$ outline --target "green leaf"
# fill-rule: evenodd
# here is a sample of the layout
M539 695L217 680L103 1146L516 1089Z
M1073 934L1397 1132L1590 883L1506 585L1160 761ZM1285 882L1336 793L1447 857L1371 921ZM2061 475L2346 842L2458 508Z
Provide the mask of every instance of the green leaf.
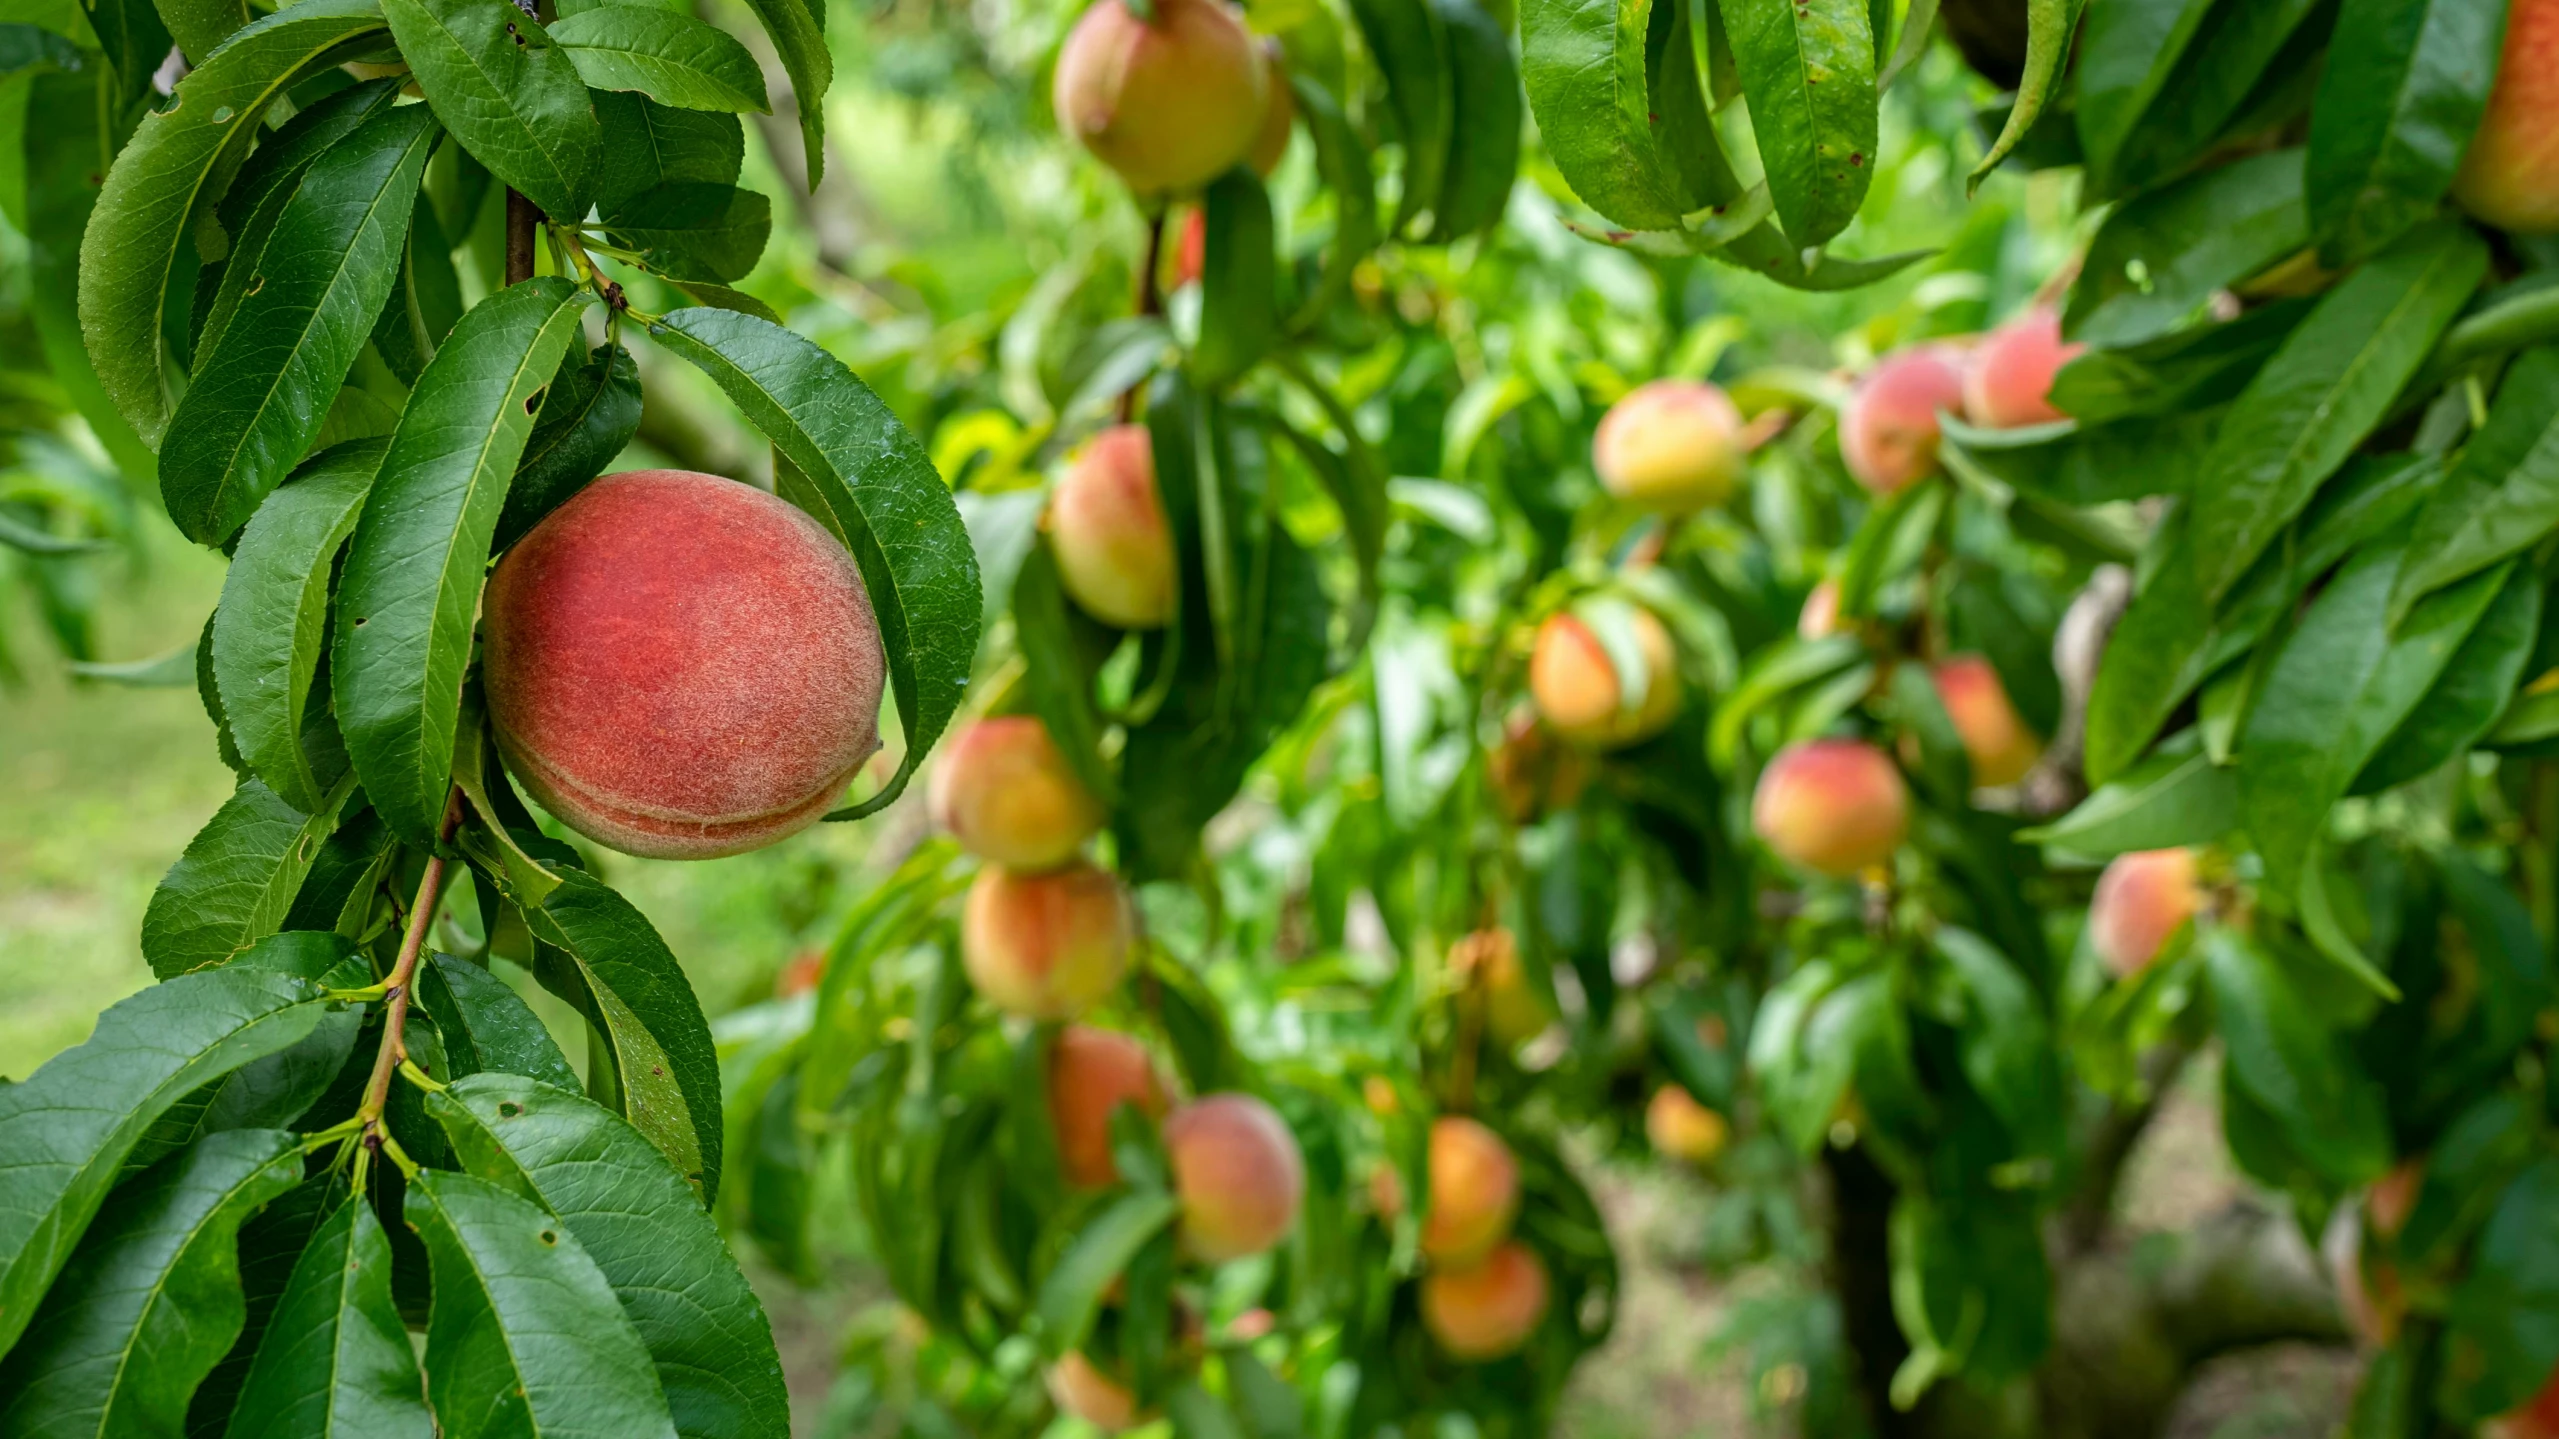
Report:
M2373 793L2419 778L2477 744L2496 724L2512 700L2534 650L2544 613L2541 578L2526 567L2510 568L2503 587L2424 696L2356 776L2349 793Z
M0 25L0 80L41 69L71 72L81 71L84 64L80 49L62 34L37 25L12 22Z
M2114 446L2119 456L2176 455L2177 475L2133 484L2112 480L2112 494L2167 485L2182 490L2188 472L2210 447L2225 408L2312 308L2313 301L2295 298L2264 305L2228 322L2207 320L2122 348L2091 348L2058 372L2048 395L2054 405L2078 419L2092 439L2096 428L2110 429L2135 443ZM2139 443L2145 429L2176 433L2173 442ZM2108 421L2151 418L2161 423L2115 429ZM2023 432L1971 432L1992 437Z
M747 0L766 30L790 80L800 120L808 186L814 192L824 171L824 126L823 103L833 79L833 61L823 33L824 5L806 0Z
M240 30L177 85L172 106L148 115L109 169L82 243L78 298L82 328L102 386L119 411L147 443L157 443L169 417L169 399L161 373L159 330L172 267L196 206L221 190L254 141L269 105L303 78L367 48L385 24L375 0L305 0Z
M2389 619L2396 624L2424 595L2537 544L2559 521L2559 349L2543 348L2529 352L2509 367L2485 424L2467 444L2440 489L2417 516L2410 535L2409 552L2392 597Z
M1395 120L1394 133L1404 147L1402 194L1387 233L1400 234L1424 210L1440 202L1454 123L1454 85L1449 72L1449 43L1439 10L1428 0L1351 0L1352 16L1386 80L1388 102Z
M2109 212L2092 241L2064 315L2065 331L2071 338L2096 345L2126 345L2156 338L2196 313L2213 294L2305 248L2310 238L2303 202L2303 151L2285 148L2250 156L2133 197Z
M355 782L347 775L326 794L317 813L307 814L287 803L256 778L246 779L193 839L155 890L143 921L140 948L160 978L223 963L280 928L322 844L334 829Z
M303 1040L324 1017L321 989L311 980L250 965L181 976L133 995L104 1011L88 1041L54 1057L24 1081L0 1088L0 1151L13 1157L0 1171L0 1348L16 1343L42 1295L112 1186L128 1152L164 1112L209 1081Z
M843 540L861 568L882 633L906 744L897 773L876 796L828 818L858 818L893 803L956 710L975 654L982 603L974 557L953 500L915 437L842 362L794 333L754 317L713 308L678 310L651 327L651 337L707 372L790 463L776 488Z
M432 197L421 195L415 206L393 289L370 334L375 349L405 387L413 385L462 313L460 281L452 260L452 246L443 234Z
M179 1434L193 1390L224 1356L245 1322L236 1239L242 1221L302 1180L300 1137L278 1129L241 1129L211 1135L146 1171L102 1209L19 1345L0 1368L0 1429L13 1434Z
M1966 993L1969 1018L1960 1028L1960 1060L1967 1080L2009 1130L2024 1151L2058 1152L2062 1137L2062 1097L2067 1093L2043 1003L2016 965L1979 936L1951 925L1938 927L1932 938L1933 951L1956 973Z
M1306 294L1289 325L1292 332L1306 332L1330 315L1351 286L1354 268L1377 244L1377 208L1374 182L1365 141L1355 133L1333 96L1307 76L1292 73L1290 80L1297 106L1313 144L1318 174L1334 197L1337 211L1332 242L1326 250L1320 277Z
M2214 765L2201 751L2182 756L2161 755L2104 784L2071 811L2048 824L2019 833L2018 839L2091 858L2103 858L2127 852L2206 844L2220 840L2241 823L2240 792L2236 771Z
M628 349L610 345L598 347L582 359L572 349L546 395L512 482L493 539L493 549L503 551L613 462L637 434L643 399L636 363Z
M545 1025L524 1000L485 967L438 952L420 966L417 998L436 1022L452 1073L458 1077L487 1071L526 1076L575 1091L580 1082Z
M1194 381L1205 389L1224 386L1243 376L1275 343L1278 327L1275 240L1269 195L1248 168L1236 167L1210 184L1203 197L1204 249L1199 339L1190 356Z
M2466 1275L2452 1292L2438 1399L2446 1415L2458 1421L2479 1421L2516 1409L2532 1400L2559 1361L2559 1236L2549 1219L2559 1208L2559 1159L2543 1158L2505 1190L2480 1237Z
M355 83L297 111L291 118L260 139L217 204L217 221L232 241L231 259L242 251L241 235L251 216L274 194L289 191L311 164L378 112L399 100L401 80L387 77Z
M1093 679L1116 637L1067 602L1049 547L1034 543L1023 557L1011 590L1012 612L1031 708L1039 716L1051 739L1088 790L1106 809L1117 807L1118 780L1101 753L1104 724L1093 699Z
M428 1391L442 1439L513 1439L675 1439L676 1432L646 1350L600 1270L568 1226L527 1199L476 1177L425 1169L409 1184L404 1214L427 1248L433 1279L425 1358Z
M384 1439L430 1439L434 1432L417 1360L393 1296L393 1257L390 1241L369 1201L358 1195L340 1203L313 1231L269 1320L237 1402L228 1432L231 1439L299 1439L303 1436L380 1436Z
M2168 81L2213 6L2213 0L2114 0L2090 7L2077 47L2075 123L2092 193L2110 197L2116 189L2115 162L2143 118L2168 87ZM2062 0L2037 0L2038 4L2061 8Z
M257 15L244 0L159 0L155 7L165 27L191 64L202 64L228 37L249 23Z
M386 0L381 9L436 118L496 178L520 192L554 223L573 224L585 217L602 166L603 136L577 66L540 26L506 0Z
M1522 78L1545 150L1582 202L1615 224L1648 231L1675 231L1689 205L1656 140L1646 79L1644 41L1651 0L1525 0L1521 8Z
M26 113L45 116L47 123L23 128L26 259L26 312L33 325L45 364L73 407L86 419L119 469L137 485L155 475L157 457L127 421L98 376L86 348L80 306L81 247L84 230L94 216L100 159L116 149L114 77L109 67L93 64L76 73L36 72L26 84ZM169 240L172 256L183 235Z
M2372 1079L2356 1068L2334 1036L2323 1029L2289 978L2248 936L2227 926L2213 926L2201 938L2232 1082L2249 1092L2301 1156L2327 1181L2343 1189L2378 1178L2391 1164L2392 1148L2383 1095Z
M327 632L330 581L335 557L353 530L387 444L371 439L338 446L316 457L265 499L242 532L212 624L212 659L227 724L249 765L288 805L315 814L346 766L343 748L326 716L325 692L316 710L310 702Z
M646 266L673 279L728 281L744 278L763 252L771 230L770 202L763 194L733 186L689 181L665 183L631 197L604 219L608 234L618 243L638 253Z
M378 813L402 838L424 846L436 835L449 790L462 682L492 535L543 391L575 337L588 296L559 277L539 277L501 291L466 314L425 371L400 417L344 561L331 666L338 719L352 763Z
M2480 282L2486 266L2486 249L2474 231L2446 221L2414 232L2330 291L2244 391L2193 480L2193 550L2203 596L2219 600L2383 418L2400 391Z
M604 91L591 96L601 126L614 140L606 149L595 195L596 208L603 214L619 213L634 196L663 184L686 182L732 186L741 174L744 130L736 115L683 110L661 105L636 94Z
M1746 96L1770 195L1787 238L1800 248L1824 244L1847 226L1863 202L1878 156L1876 45L1866 0L1721 0L1721 13ZM2063 0L2033 0L2029 15L2063 7ZM1984 169L2005 152L1996 146Z
M1431 239L1445 242L1489 228L1502 218L1518 171L1522 122L1520 77L1505 27L1474 0L1433 0L1450 47L1454 120L1442 191L1434 206Z
M747 49L728 34L691 16L647 5L609 4L561 18L548 27L553 41L565 50L588 86L601 90L638 92L663 105L693 110L770 113L763 73Z
M195 647L181 647L162 655L138 660L110 662L72 661L67 667L74 676L134 688L182 688L192 681Z
M2504 0L2343 0L2330 38L2309 125L2306 183L2309 218L2327 265L2340 268L2374 254L2436 212L2487 103L2505 32Z
M781 1367L765 1315L696 1193L649 1141L614 1114L575 1093L517 1075L488 1072L463 1079L427 1103L468 1171L536 1199L564 1222L607 1280L650 1354L677 1427L689 1439L743 1439L790 1434L790 1417Z
M369 806L347 817L320 850L286 918L285 931L332 931L353 940L366 938L377 916L377 898L381 882L398 853L397 843Z
M1082 1347L1108 1286L1125 1271L1143 1248L1175 1221L1180 1212L1180 1201L1160 1190L1126 1193L1098 1213L1080 1232L1042 1282L1036 1300L1042 1346L1052 1358Z

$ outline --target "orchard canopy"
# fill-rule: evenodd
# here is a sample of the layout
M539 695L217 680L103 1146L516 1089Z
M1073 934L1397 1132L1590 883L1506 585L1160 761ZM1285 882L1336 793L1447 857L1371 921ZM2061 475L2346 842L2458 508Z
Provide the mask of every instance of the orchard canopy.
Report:
M2191 1435L2207 1369L2288 1344L2337 1380L2298 1434L2559 1437L2559 57L2555 0L820 0L0 0L0 681L188 691L232 787L128 921L125 996L0 1083L0 1436L1075 1436L1131 1429L1183 1439L1463 1439L1603 1432L1587 1396L1641 1327L1627 1176L1659 1178L1726 1300L1712 1353L1740 1378L1720 1432L2018 1439ZM218 575L218 605L162 656L103 650L154 553ZM2176 1115L2229 1202L2135 1224L2135 1161ZM737 924L811 936L798 951L678 953L664 936ZM675 870L728 877L714 925L652 887Z

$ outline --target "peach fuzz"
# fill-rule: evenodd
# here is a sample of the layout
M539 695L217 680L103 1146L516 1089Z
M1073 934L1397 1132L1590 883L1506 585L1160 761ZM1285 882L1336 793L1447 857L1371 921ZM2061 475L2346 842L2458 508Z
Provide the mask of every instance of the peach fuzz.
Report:
M2470 214L2501 229L2535 234L2559 231L2559 0L2510 0L2499 67L2486 106L2453 183L2452 196Z
M1259 1099L1239 1092L1208 1095L1175 1111L1163 1125L1163 1136L1181 1212L1181 1242L1187 1253L1208 1263L1221 1263L1267 1251L1283 1240L1296 1222L1305 1187L1304 1161L1295 1137L1275 1110Z
M1131 1429L1152 1417L1139 1411L1134 1394L1077 1350L1069 1352L1047 1371L1046 1383L1052 1399L1060 1410L1105 1431L1115 1433Z
M708 859L760 848L808 826L836 804L859 768L878 749L877 722L885 672L881 640L866 590L845 547L795 506L748 485L691 471L651 470L609 475L583 488L504 554L487 583L482 611L483 673L490 715L509 771L556 817L582 835L625 853L655 858Z
M1897 352L1880 360L1855 387L1838 418L1838 441L1843 460L1856 482L1878 496L1895 494L1934 472L1940 435L1939 410L1961 411L1964 405L1964 375L1955 362L1932 347Z
M1724 1149L1729 1139L1729 1125L1723 1115L1699 1102L1683 1086L1667 1083L1656 1090L1646 1108L1645 1133L1654 1151L1664 1157L1700 1165L1712 1162Z
M1081 143L1141 195L1196 189L1243 160L1263 133L1271 77L1261 49L1236 10L1220 0L1153 0L1153 20L1142 20L1121 0L1098 0L1079 17L1059 53L1053 78L1053 105L1060 129Z
M1047 1102L1062 1172L1069 1183L1082 1188L1103 1188L1117 1181L1118 1173L1112 1151L1111 1119L1121 1104L1133 1105L1149 1118L1162 1115L1166 1096L1151 1057L1141 1044L1122 1033L1070 1025L1056 1035L1047 1063Z
M974 856L1016 870L1042 870L1066 863L1103 824L1106 813L1075 773L1040 720L1028 714L984 718L964 726L944 747L928 787L928 808L934 823Z
M1078 454L1053 489L1044 525L1065 592L1087 613L1121 629L1159 629L1172 618L1177 578L1173 540L1157 494L1150 436L1143 426L1119 425L1100 432ZM1120 0L1101 0L1101 5L1116 6Z
M1484 1362L1510 1355L1524 1345L1543 1317L1550 1301L1550 1282L1543 1262L1525 1245L1512 1241L1493 1250L1478 1264L1469 1268L1435 1269L1422 1279L1419 1302L1425 1327L1448 1355L1465 1362Z
M1596 427L1592 462L1605 489L1619 500L1655 512L1685 514L1726 502L1741 482L1745 464L1741 413L1721 389L1705 382L1667 379L1640 384L1613 405Z
M1752 803L1752 823L1756 835L1784 860L1826 875L1845 878L1888 861L1906 835L1909 817L1908 790L1891 759L1874 746L1850 739L1815 739L1788 746L1774 757L1760 776Z
M997 1009L1032 1020L1064 1020L1079 1014L1115 986L1125 974L1133 943L1133 921L1127 898L1114 876L1082 861L1047 873L1017 873L992 865L981 870L968 893L961 917L962 962L973 984Z
M1529 671L1531 697L1542 720L1560 739L1595 751L1620 747L1651 737L1667 727L1683 703L1675 651L1667 630L1648 610L1632 609L1634 635L1648 672L1643 700L1632 712L1625 711L1619 676L1606 649L1584 621L1568 613L1553 613L1540 625L1532 649Z
M1507 1236L1520 1204L1520 1184L1517 1162L1508 1145L1491 1128L1464 1116L1443 1116L1433 1124L1428 1143L1428 1206L1420 1242L1422 1253L1435 1264L1468 1264L1481 1257Z
M1975 785L1993 789L2011 785L2024 778L2041 756L2042 743L2015 710L1994 667L1983 656L1962 654L1939 663L1931 671L1935 688L1969 759Z
M2117 977L2129 978L2152 963L2169 940L2197 914L2201 896L2194 855L2184 848L2129 852L2113 858L2101 874L2093 894L2088 920L2091 945L2101 960Z
M1964 413L1972 424L1997 430L2051 423L2069 418L2049 401L2049 393L2057 372L2085 349L2084 345L2063 343L2059 314L2047 307L2040 307L1990 333L1973 352L1963 378Z

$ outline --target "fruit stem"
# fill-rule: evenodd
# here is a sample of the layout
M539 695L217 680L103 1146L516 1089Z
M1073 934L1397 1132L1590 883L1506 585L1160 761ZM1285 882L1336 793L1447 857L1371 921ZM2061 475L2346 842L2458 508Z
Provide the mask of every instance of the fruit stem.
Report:
M393 968L385 979L386 1017L382 1040L356 1119L366 1141L389 1142L381 1127L392 1075L408 1061L403 1030L414 987L411 982L442 894L448 860L441 853L429 855ZM460 819L460 790L450 791L439 835L439 846L449 841Z

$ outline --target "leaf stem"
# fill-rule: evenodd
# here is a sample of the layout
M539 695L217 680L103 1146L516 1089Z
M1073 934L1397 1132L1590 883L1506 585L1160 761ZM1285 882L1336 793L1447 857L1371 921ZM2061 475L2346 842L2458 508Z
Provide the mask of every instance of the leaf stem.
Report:
M412 980L441 896L447 869L445 855L429 854L394 966L383 983L387 1005L383 1038L355 1120L368 1144L394 1150L382 1125L392 1074L408 1061L403 1030L413 991ZM460 791L450 791L439 836L439 844L450 840L460 817Z

